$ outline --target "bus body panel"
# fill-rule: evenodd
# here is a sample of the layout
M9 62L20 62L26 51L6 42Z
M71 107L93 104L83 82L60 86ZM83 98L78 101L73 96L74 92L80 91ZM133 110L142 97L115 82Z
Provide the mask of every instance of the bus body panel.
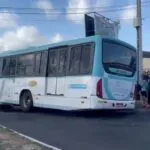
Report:
M4 103L7 102L5 103L10 103L19 104L20 95L23 90L27 90L31 91L31 92L34 98L35 95L44 95L45 93L45 86L46 78L44 77L33 77L25 78L27 77L21 78L21 77L19 78L14 78L10 79L6 78L0 78L0 81L5 83L4 86L2 97L1 96L0 102ZM10 80L13 80L13 82L9 88ZM12 95L11 96L9 91L11 91Z
M66 92L66 87L65 89L66 81L66 77L59 77L57 78L56 87L56 95L65 96Z
M43 84L45 79L37 78L24 78L17 80L16 79L15 92L19 93L18 94L13 96L14 97L9 97L9 95L5 95L5 97L3 97L1 102L6 103L19 104L19 96L21 93L21 91L27 89L31 91L33 98L34 106L38 107L49 108L67 110L94 109L134 109L134 101L128 99L120 101L126 106L124 107L118 107L114 105L120 102L119 100L109 99L110 98L104 99L98 98L96 95L96 87L97 83L100 78L98 77L88 77L89 81L90 81L88 85L83 79L82 82L81 82L81 78L85 79L83 78L85 77L80 77L79 82L77 82L77 78L75 82L74 82L70 79L74 78L72 76L68 81L66 85L65 91L66 91L64 96L59 96L45 95L45 91L44 90L42 91L41 89L44 89L44 84ZM79 83L82 85L81 83L86 83L87 89L86 88L87 92L83 87L83 86L76 86L71 89L68 88L70 84L71 83ZM28 84L32 81L36 81L37 85L31 88ZM2 93L6 93L7 90L6 90Z
M54 95L56 93L56 89L57 85L56 86L57 82L57 78L56 77L53 77L45 79L47 80L47 82L46 89L47 87L46 94L49 95Z
M57 82L57 87L52 85L52 82L47 82L47 79L44 77L36 77L14 78L14 83L11 88L13 87L13 92L14 92L12 96L10 96L8 88L10 81L6 78L1 78L0 82L5 81L4 89L3 91L3 95L1 99L1 103L19 104L19 99L20 95L23 90L27 90L31 91L33 99L33 102L34 106L39 107L53 108L62 109L72 110L83 109L90 109L91 89L92 78L91 76L83 77L85 76L82 76L78 77L69 77L63 82ZM51 94L48 93L50 88L53 89L55 95ZM49 77L51 78L48 78L49 81L51 81L55 78ZM58 80L62 81L63 77L59 78L59 76L57 80ZM64 91L64 95L60 95L61 91L63 91ZM45 86L45 82L47 83L47 87ZM63 90L62 89L64 86Z
M135 81L132 77L131 79L129 78L123 78L116 76L118 77L110 75L109 75L106 73L102 79L103 83L103 88L104 94L103 92L103 97L107 99L118 100L122 101L123 100L133 100L133 94L135 85Z
M61 96L63 97L57 96L40 96L42 97L38 97L36 101L35 100L34 105L35 107L48 108L56 109L65 110L82 110L91 109L91 99L89 98L87 99L81 98L65 97Z
M91 93L91 89L92 77L90 76L78 76L74 77L67 77L66 80L66 84L65 88L66 92L65 95L66 97L79 98L86 98L84 99L90 98Z
M101 61L102 63L102 55L101 48L102 50L102 46L101 42L102 44L102 40L99 36L97 39L96 37L95 44L96 45L95 48L94 60L93 65L92 76L96 76L101 77L104 75L104 71Z
M90 97L91 89L91 76L75 76L77 77L71 76L73 77L67 76L69 77L58 77L56 78L52 77L48 77L47 80L47 89L46 94L50 96L52 95L59 96L69 97L76 98L80 98L84 97L88 98Z
M16 89L15 85L14 84L14 78L0 78L1 87L0 91L1 90L0 102L8 102L6 103L11 102L14 104L17 104L18 97L15 95Z
M130 96L131 91L133 94L134 90L135 82L136 81L132 80L127 81L122 79L120 80L117 79L119 78L116 78L115 83L119 81L120 81L128 85L127 90L128 91L124 91L120 92L121 89L124 88L124 84L120 86L120 87L119 91L117 88L117 91L114 84L113 86L111 82L110 84L105 83L104 78L105 77L93 77L92 84L91 102L91 109L134 109L135 107L135 99L134 101L133 96ZM96 94L97 84L99 80L100 80L103 79L102 81L104 81L103 84L103 96L106 98L99 98ZM109 80L111 81L112 79L108 77L107 76L105 80ZM122 106L117 106L118 104ZM117 94L117 99L116 97ZM118 97L119 94L119 99ZM128 88L129 86L129 90ZM132 90L131 88L132 86ZM114 80L113 81L114 83ZM129 83L126 83L127 82Z

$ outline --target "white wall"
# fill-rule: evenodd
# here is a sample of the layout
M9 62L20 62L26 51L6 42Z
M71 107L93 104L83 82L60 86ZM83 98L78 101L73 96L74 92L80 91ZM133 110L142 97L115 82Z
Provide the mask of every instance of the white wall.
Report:
M150 58L143 58L143 69L145 70L149 69L150 71Z

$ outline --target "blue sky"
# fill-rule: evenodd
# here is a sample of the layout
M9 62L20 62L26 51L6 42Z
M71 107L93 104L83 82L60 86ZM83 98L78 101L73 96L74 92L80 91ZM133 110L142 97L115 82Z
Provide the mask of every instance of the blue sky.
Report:
M76 38L84 37L84 26L83 19L82 15L70 15L70 13L78 13L85 12L85 8L89 8L93 7L94 8L99 7L95 10L100 11L100 7L101 9L102 14L114 19L119 19L121 23L121 28L119 34L119 39L127 42L135 46L136 46L136 31L132 23L132 19L135 15L135 7L134 9L135 0L0 0L0 44L0 49L3 50L22 48L34 45L54 42ZM150 33L149 26L150 28L150 16L148 16L148 10L150 7L150 2L147 0L142 0L143 4L142 11L144 19L143 22L143 49L149 51L150 49L149 39ZM39 13L39 12L43 14L30 15L24 14L18 14L20 13L35 13L33 12ZM39 8L37 9L23 9L19 10L13 8ZM119 8L119 5L122 10L120 12L115 10ZM47 10L51 11L54 15L51 15ZM2 7L12 7L12 9L8 8L1 8ZM58 12L62 15L56 15ZM90 11L94 10L88 9ZM111 10L114 8L114 11Z

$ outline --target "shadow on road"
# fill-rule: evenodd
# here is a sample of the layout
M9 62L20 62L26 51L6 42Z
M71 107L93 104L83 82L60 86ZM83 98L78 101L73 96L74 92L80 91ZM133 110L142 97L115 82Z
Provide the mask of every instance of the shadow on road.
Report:
M33 111L36 113L42 113L47 115L52 114L50 115L60 116L64 116L77 117L92 118L90 119L95 118L123 118L134 113L133 111L122 111L106 110L94 110L78 111L64 111L58 110L42 109L37 109L37 108Z
M89 118L93 119L91 118L110 118L108 119L113 118L111 119L115 118L119 118L117 119L128 117L128 116L136 114L136 111L128 110L117 110L119 111L113 110L94 110L78 111L66 111L51 109L35 108L33 108L32 111L27 113L27 114L31 114L46 115L53 116L72 117L76 117ZM2 111L8 113L24 113L18 108L20 107L0 107L0 111Z

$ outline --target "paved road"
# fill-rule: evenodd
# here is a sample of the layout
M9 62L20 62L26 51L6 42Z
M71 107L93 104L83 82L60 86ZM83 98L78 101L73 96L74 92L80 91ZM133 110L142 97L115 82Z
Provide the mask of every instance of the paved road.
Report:
M119 113L111 112L107 113L101 112L95 112L90 115L90 112L82 113L69 113L60 111L44 110L38 110L26 114L16 110L6 111L8 112L0 111L0 124L2 124L17 131L47 143L48 144L55 146L64 150L125 150L134 150L132 149L141 150L150 150L150 112L143 111L139 111L131 114L127 113Z

